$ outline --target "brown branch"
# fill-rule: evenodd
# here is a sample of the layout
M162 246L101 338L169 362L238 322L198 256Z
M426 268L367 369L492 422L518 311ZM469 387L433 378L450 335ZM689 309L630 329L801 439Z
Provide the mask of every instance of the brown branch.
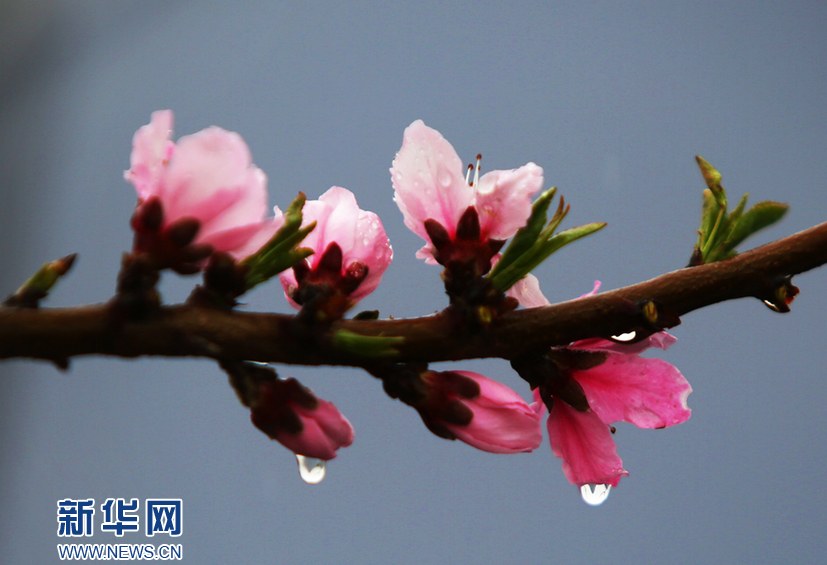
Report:
M827 222L817 226L718 263L683 269L637 284L593 296L535 309L521 310L504 315L483 331L461 332L446 314L413 319L368 321L343 320L332 327L370 336L396 336L405 338L395 362L439 361L489 357L510 358L540 346L561 345L589 337L614 335L629 329L629 303L652 299L679 315L729 299L771 296L773 281L827 264ZM364 366L367 361L335 349L326 341L310 343L299 335L292 315L216 310L194 305L165 306L154 319L114 324L107 304L65 309L36 309L0 308L0 358L25 357L45 359L63 364L72 356L94 354L133 357L144 355L208 357L218 359L242 359L279 363L313 365L334 364Z

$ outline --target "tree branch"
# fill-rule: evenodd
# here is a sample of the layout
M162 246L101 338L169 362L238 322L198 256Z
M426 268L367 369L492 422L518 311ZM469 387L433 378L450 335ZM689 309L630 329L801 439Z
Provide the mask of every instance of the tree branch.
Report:
M721 262L678 270L628 287L541 308L515 311L504 315L482 330L458 330L455 319L445 313L414 319L368 321L345 320L332 324L331 330L343 329L362 335L404 337L393 362L429 362L490 357L512 358L526 351L544 346L563 345L580 339L620 334L630 328L629 304L650 299L680 316L708 305L743 297L769 298L780 278L804 272L827 263L827 222ZM24 357L51 360L64 367L69 357L93 354L132 357L147 355L170 356L197 356L218 359L240 359L288 364L365 366L370 360L334 348L327 332L308 332L291 315L226 311L188 304L161 308L157 315L147 320L116 322L107 304L73 308L45 309L0 308L0 358Z

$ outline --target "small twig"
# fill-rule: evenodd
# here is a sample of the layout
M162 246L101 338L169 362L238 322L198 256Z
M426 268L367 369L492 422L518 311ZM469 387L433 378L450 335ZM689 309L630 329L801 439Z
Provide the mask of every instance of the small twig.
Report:
M429 362L490 357L510 358L542 346L561 345L589 337L617 335L629 328L629 304L653 299L678 316L722 301L745 297L771 298L775 283L786 276L804 272L827 263L827 222L799 233L720 262L675 271L644 282L592 296L536 309L514 311L495 320L489 328L471 333L458 333L447 316L441 314L421 318L396 320L346 320L332 324L331 330L343 329L356 334L404 338L394 362ZM129 357L146 355L167 356L193 356L305 365L365 365L365 360L336 348L302 347L301 340L292 334L291 315L218 310L194 304L161 307L157 316L136 322L125 322L114 331L106 304L63 309L36 309L0 308L0 358L25 357L52 360L94 354Z

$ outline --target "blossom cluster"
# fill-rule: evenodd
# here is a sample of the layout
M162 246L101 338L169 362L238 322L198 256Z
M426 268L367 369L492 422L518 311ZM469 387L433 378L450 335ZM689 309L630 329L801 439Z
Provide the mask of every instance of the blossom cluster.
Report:
M530 452L542 444L542 415L548 410L547 427L552 452L562 459L564 473L571 483L616 485L626 472L613 442L614 423L622 421L644 428L662 428L685 421L690 413L685 401L692 388L674 366L638 355L648 347L666 348L676 339L662 332L653 332L630 344L597 337L512 358L512 365L533 391L531 404L503 384L479 374L463 370L439 372L409 365L386 371L385 378L408 378L408 385L391 395L416 408L427 428L440 437L459 440L481 450L496 453ZM135 187L139 200L131 223L135 233L132 256L144 258L156 270L168 268L187 275L226 261L243 277L245 260L270 252L282 229L294 220L276 206L271 217L267 212L267 176L253 164L250 151L239 135L214 126L172 142L172 112L159 110L134 136L130 168L124 175ZM406 130L390 171L394 197L407 227L426 242L416 257L444 267L442 276L459 324L486 326L496 316L520 305L531 308L547 305L536 278L527 273L504 294L484 277L500 259L499 251L508 239L523 233L538 214L531 200L543 187L543 169L531 162L512 170L497 170L481 175L479 162L466 168L451 144L438 132L417 119ZM378 215L359 208L354 194L336 185L316 199L305 202L301 211L302 255L278 274L287 302L299 311L305 333L311 327L325 328L377 287L394 254ZM332 403L320 399L293 379L283 380L261 368L241 366L230 376L255 425L298 455L328 460L353 441L353 428Z

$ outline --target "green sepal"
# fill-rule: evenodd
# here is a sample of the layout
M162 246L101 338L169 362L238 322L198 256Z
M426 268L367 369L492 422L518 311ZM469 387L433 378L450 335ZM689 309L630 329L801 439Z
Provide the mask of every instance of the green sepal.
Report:
M396 356L399 352L395 347L404 341L405 337L367 336L359 334L346 330L336 330L333 335L333 345L338 349L356 355L367 358L384 358Z
M501 258L492 269L488 276L492 278L511 264L530 248L537 240L547 220L547 211L556 192L557 188L553 187L542 193L532 205L532 212L525 227L519 229L503 253Z
M289 268L314 253L313 249L296 247L315 227L315 221L301 229L302 219L302 209L307 197L301 191L284 213L285 222L282 226L263 247L253 254L243 259L240 264L248 267L246 278L246 289L248 290Z

